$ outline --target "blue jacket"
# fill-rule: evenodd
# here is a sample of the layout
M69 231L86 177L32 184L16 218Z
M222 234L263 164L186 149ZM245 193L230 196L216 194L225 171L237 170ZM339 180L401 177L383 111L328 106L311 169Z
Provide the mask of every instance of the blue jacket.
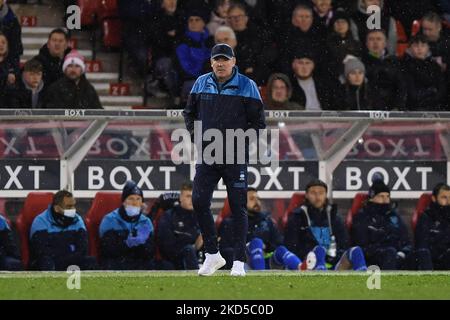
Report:
M74 261L78 258L87 256L87 247L88 241L86 228L81 216L77 214L71 224L66 226L60 224L55 218L56 213L53 210L51 205L49 208L35 218L32 224L30 232L30 255L32 261L44 257L48 257L60 261Z
M184 80L190 79L194 79L200 76L205 63L210 57L210 50L207 46L207 43L209 36L207 29L202 32L196 32L186 31L181 42L176 48L176 53L179 64L182 70Z
M247 242L251 241L254 238L259 238L265 243L265 252L269 253L275 250L280 245L283 243L283 239L272 219L270 213L262 212L256 212L248 215L248 223ZM220 246L222 248L234 248L233 237L232 218L226 218L221 224L219 228Z
M231 78L219 87L217 80L213 72L202 75L195 82L188 99L187 104L183 112L184 117L187 129L190 133L192 139L194 134L194 121L201 121L202 125L202 133L209 129L219 129L225 137L226 129L241 129L245 131L250 128L257 130L265 128L265 123L264 106L257 86L254 81L239 73L237 67L235 67ZM206 145L207 144L203 144L203 149Z
M100 225L99 236L100 234L100 251L102 259L120 259L143 260L152 260L154 253L154 229L151 220L143 214L141 214L134 218L130 218L126 215L124 207L122 206L104 217ZM143 226L150 228L150 233L144 244L132 247L129 247L126 243L126 239L130 236L136 236L138 229Z
M439 263L442 255L446 253L446 251L450 249L450 212L441 207L437 204L433 202L430 206L419 218L415 231L415 241L416 249L429 249L431 253L434 265Z
M348 236L343 221L338 215L336 206L328 205L326 209L319 210L310 205L306 204L305 205L295 209L289 217L285 232L285 243L287 248L301 258L305 258L308 253L315 248L318 244L326 249L330 247L332 233L335 237L337 249L336 262L348 247ZM330 220L328 219L328 209Z
M357 214L353 219L351 233L351 237L354 244L360 246L364 251L367 259L369 259L375 255L377 250L392 247L407 254L411 251L412 248L406 226L395 209L380 210L376 204L368 202Z
M0 214L0 260L1 260L6 257L20 258L16 245L13 238L11 229L6 219Z

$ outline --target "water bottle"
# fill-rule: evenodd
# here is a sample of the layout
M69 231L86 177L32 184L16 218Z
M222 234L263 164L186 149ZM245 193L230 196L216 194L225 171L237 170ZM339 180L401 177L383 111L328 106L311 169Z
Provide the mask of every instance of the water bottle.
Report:
M336 256L337 250L336 240L334 235L332 235L331 238L330 245L328 251L327 250L327 255L333 258L337 257Z

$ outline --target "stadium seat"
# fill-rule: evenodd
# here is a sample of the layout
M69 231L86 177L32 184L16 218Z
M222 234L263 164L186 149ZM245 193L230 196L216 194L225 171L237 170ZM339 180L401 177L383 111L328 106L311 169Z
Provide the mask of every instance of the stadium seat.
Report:
M21 242L21 250L22 260L25 267L29 266L28 265L29 259L29 234L32 223L35 217L41 213L46 210L53 200L53 193L49 192L30 192L27 196L24 203L23 207L19 214L17 218L16 223L20 238Z
M99 245L99 227L102 220L105 215L120 207L122 203L121 198L121 192L97 192L85 219L89 237L89 254L93 256L98 257Z
M396 55L399 57L403 57L407 49L408 45L408 38L407 36L404 28L400 21L396 20L397 38L397 42Z
M352 202L352 205L347 214L345 222L346 227L349 229L351 228L353 218L363 206L365 201L369 198L368 197L367 193L357 193L354 198Z
M117 49L121 48L122 42L121 36L122 32L121 33L122 24L120 18L107 18L102 21L103 41L105 47L108 48Z
M412 218L412 230L414 231L416 227L418 220L422 214L428 207L430 204L432 200L431 198L432 194L430 193L423 193L420 197L416 205L416 207L413 213Z
M288 220L289 217L296 208L300 207L304 203L305 199L305 193L301 192L297 192L292 195L289 205L288 206L288 207L284 213L281 224L281 229L283 230L286 228Z
M97 21L96 17L98 12L99 5L99 1L97 0L77 0L77 3L80 8L81 14L81 25L84 26L92 26L96 25Z
M97 0L98 4L98 13L99 21L103 21L104 19L113 17L115 18L119 16L117 0Z

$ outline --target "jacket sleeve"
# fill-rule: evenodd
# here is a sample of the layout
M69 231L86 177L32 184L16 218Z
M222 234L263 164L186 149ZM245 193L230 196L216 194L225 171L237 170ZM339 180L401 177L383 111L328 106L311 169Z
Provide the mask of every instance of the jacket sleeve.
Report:
M54 253L50 245L49 233L45 230L40 230L35 232L32 236L30 240L30 247L32 255L32 256L37 258L40 257L53 257Z
M194 142L194 123L197 118L198 106L198 94L196 93L196 89L198 85L198 79L194 84L193 88L190 93L188 97L187 103L183 112L186 128L189 132L190 133L192 142Z
M8 225L6 225L6 222L2 221L0 217L0 260L5 257L7 256L16 258L20 258L16 244L13 238L12 232ZM1 225L4 224L3 226Z
M191 76L195 76L199 74L198 66L199 64L197 60L191 56L189 48L186 44L180 44L176 49L176 53L178 61L181 67L185 73Z
M257 86L253 80L250 80L250 97L247 98L247 102L246 111L248 127L254 129L258 132L259 129L265 129L266 127L264 108L264 105Z
M177 253L175 248L176 246L176 239L172 229L170 221L172 216L170 209L169 211L163 214L159 222L158 226L157 239L157 243L162 255L167 258L171 259L175 257Z
M335 234L337 246L337 256L340 256L348 249L349 245L349 239L347 231L343 222L343 221L339 215L336 215L335 222L334 220L333 233Z
M418 249L430 249L430 245L429 230L430 230L429 219L425 212L420 217L416 226L414 240L415 238L415 248Z
M351 232L351 237L353 241L353 245L356 245L361 247L366 255L369 257L374 255L376 250L381 247L382 235L375 231L370 229L370 224L363 211L361 211L354 217Z
M90 110L91 109L103 109L103 108L98 95L94 87L92 85L91 87L91 97L89 105Z

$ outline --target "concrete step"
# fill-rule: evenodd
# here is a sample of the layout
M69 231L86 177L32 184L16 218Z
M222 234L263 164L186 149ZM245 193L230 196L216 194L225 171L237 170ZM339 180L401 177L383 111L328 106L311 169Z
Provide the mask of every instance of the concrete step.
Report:
M100 96L100 100L102 104L102 105L113 106L129 106L142 105L143 103L143 97L141 96L111 96L107 95L109 96Z
M93 83L101 83L108 82L106 83L117 82L118 80L118 73L110 73L101 72L97 73L87 73L86 75L88 80Z
M92 84L97 92L98 95L101 96L109 95L110 85L109 83L92 83Z

